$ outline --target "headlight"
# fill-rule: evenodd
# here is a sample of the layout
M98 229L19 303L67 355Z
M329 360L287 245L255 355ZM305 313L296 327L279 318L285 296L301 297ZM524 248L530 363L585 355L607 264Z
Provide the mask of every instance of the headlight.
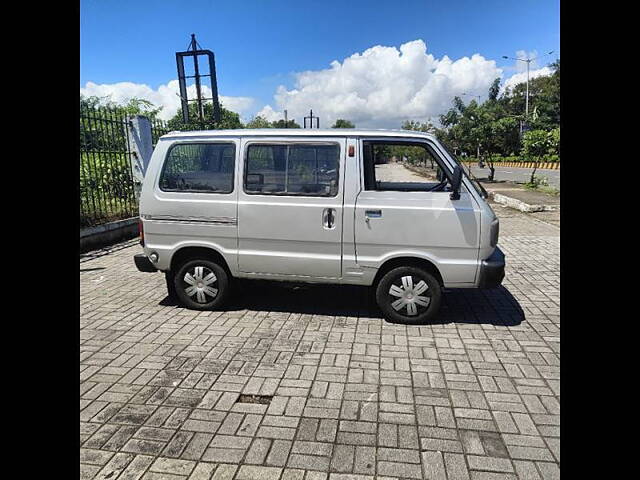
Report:
M491 223L490 238L490 243L491 247L496 247L498 242L499 232L499 219L497 218Z

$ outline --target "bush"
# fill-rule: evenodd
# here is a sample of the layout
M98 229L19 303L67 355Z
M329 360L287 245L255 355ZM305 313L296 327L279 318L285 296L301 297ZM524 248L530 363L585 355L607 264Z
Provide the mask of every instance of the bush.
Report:
M80 156L80 180L79 184L80 196L80 221L82 226L90 225L99 220L113 220L129 217L136 214L137 207L131 172L130 160L128 154L122 154L99 152L83 152Z

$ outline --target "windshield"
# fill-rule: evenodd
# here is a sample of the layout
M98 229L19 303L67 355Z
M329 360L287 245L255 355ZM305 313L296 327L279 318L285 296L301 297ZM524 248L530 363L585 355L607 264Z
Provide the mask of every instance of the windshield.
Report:
M440 143L444 149L453 160L460 166L462 170L464 175L468 178L476 191L480 195L484 198L488 198L488 193L484 188L473 175L469 170L465 170L463 165L445 143L440 140Z

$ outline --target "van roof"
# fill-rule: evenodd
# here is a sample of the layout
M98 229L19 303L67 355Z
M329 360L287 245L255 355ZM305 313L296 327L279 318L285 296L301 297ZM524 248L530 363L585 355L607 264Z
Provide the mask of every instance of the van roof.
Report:
M434 135L418 131L406 130L376 129L351 129L347 128L327 129L306 129L290 128L286 129L266 128L264 129L239 129L217 130L177 131L172 131L159 138L164 139L176 138L203 137L223 137L234 136L238 137L253 136L278 137L289 136L319 136L323 137L334 136L367 136L390 137L403 137L410 136L434 139Z

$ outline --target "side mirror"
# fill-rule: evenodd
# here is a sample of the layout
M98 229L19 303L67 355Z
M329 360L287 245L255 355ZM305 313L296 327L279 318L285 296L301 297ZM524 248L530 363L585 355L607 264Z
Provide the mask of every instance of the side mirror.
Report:
M460 193L459 193L462 180L462 168L457 164L454 169L451 184L452 191L450 195L450 200L458 200L460 197Z

